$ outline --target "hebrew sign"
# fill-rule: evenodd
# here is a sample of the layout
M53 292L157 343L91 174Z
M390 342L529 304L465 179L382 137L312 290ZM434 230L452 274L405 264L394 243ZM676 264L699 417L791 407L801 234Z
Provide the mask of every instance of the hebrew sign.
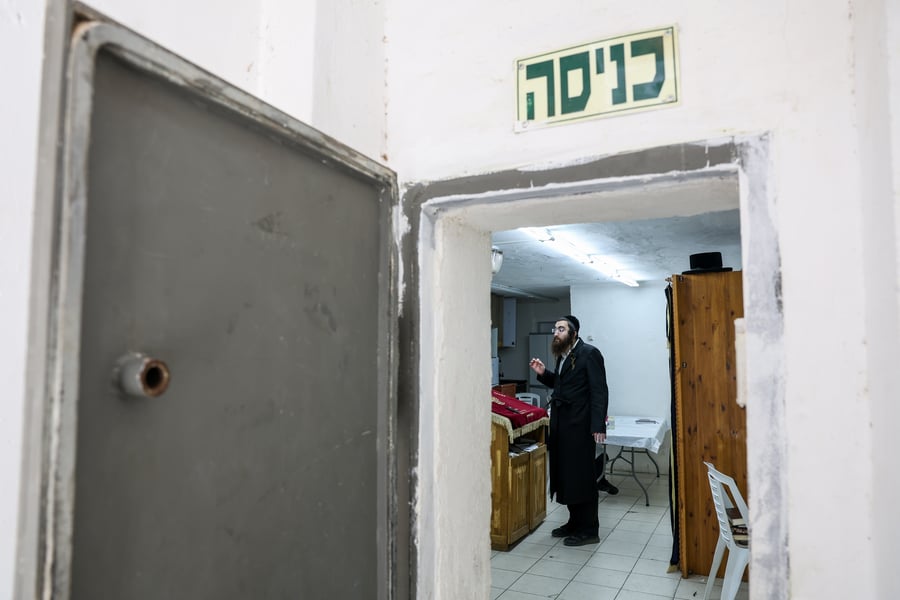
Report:
M591 43L517 60L517 104L516 131L526 131L531 128L593 118L613 116L679 104L679 95L676 34L675 26L619 36Z

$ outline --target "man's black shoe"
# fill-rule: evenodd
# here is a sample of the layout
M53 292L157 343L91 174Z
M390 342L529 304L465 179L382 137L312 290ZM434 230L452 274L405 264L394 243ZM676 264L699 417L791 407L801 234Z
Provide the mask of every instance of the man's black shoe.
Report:
M597 489L605 492L611 495L615 495L619 492L618 488L614 486L605 479L607 478L601 478L597 485Z
M596 544L600 542L598 535L594 534L577 534L566 537L563 542L565 546L580 546L588 544Z
M555 538L563 537L568 537L574 532L570 529L568 524L559 527L554 529L551 532L552 537L557 537Z

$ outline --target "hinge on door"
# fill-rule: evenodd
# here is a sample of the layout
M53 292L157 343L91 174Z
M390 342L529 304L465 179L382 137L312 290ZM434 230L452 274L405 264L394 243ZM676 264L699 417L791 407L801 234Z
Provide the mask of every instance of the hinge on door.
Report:
M687 363L686 362L682 362L681 364L681 368L684 369L687 367Z

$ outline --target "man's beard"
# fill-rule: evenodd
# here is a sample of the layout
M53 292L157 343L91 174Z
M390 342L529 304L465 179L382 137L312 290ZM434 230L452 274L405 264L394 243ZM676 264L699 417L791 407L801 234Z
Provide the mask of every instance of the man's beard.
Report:
M552 341L551 348L554 357L558 359L569 350L572 345L572 339L568 335L564 338L555 337Z

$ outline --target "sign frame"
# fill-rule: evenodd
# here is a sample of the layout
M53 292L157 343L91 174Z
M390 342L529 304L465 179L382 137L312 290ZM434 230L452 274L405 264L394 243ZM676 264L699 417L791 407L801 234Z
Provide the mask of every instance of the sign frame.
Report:
M555 125L623 115L676 106L681 104L677 27L671 25L605 38L597 41L530 56L515 60L516 80L516 110L515 129L517 133Z

